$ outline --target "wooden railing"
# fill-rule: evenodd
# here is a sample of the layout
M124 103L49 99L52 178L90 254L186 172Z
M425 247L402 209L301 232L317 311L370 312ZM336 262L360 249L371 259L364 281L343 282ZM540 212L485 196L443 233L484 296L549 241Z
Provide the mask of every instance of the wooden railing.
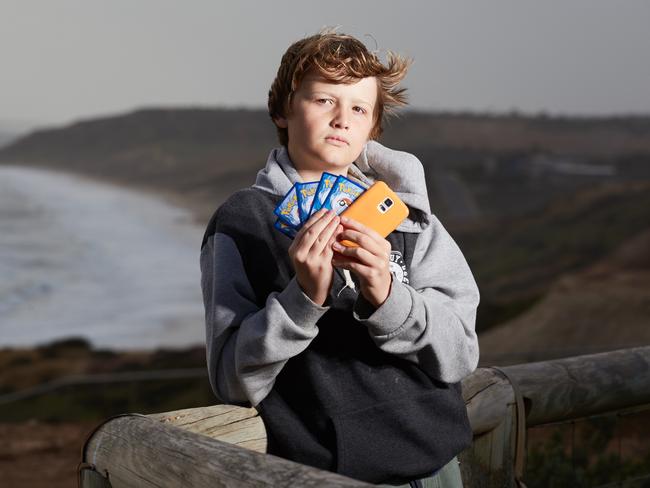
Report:
M144 416L133 414L108 419L93 432L84 446L79 472L80 487L193 486L239 487L243 486L368 487L373 485L266 454L266 437L263 424L255 409L219 405ZM463 393L474 434L474 444L459 456L464 484L469 487L504 487L520 485L525 467L526 427L619 411L650 404L650 346L583 356L497 368L481 368L463 381Z

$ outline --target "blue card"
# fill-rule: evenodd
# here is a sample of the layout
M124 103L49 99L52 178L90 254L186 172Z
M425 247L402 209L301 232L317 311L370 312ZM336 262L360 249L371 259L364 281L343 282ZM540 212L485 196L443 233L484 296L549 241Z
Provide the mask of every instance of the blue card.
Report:
M299 231L283 222L282 220L278 218L275 222L274 225L275 228L286 235L292 239L295 238L295 237L298 232Z
M334 184L332 189L323 203L322 208L329 210L334 210L337 215L338 215L348 208L352 203L357 198L365 191L365 188L343 176L338 176Z
M319 180L314 182L302 183L295 183L297 193L298 201L299 215L302 223L306 222L309 218L316 191L319 185Z
M302 223L301 223L298 206L297 194L295 184L287 193L279 204L274 208L274 213L286 224L296 229L300 228Z
M311 209L309 214L310 216L317 212L322 206L334 185L334 183L338 176L325 172L323 172L318 186L316 192Z

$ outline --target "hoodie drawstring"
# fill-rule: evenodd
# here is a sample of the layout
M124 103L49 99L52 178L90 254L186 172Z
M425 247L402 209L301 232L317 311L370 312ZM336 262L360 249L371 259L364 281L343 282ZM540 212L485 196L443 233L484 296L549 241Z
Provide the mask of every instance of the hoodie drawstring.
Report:
M352 290L356 290L356 286L352 278L350 273L348 269L343 269L343 273L345 278L345 286L338 291L337 297L348 287L352 289Z

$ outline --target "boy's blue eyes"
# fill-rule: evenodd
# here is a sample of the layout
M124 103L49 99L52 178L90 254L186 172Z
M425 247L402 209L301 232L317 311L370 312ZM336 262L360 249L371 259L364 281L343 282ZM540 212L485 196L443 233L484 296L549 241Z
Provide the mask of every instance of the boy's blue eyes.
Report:
M331 103L335 102L331 99L317 99L316 101L321 104ZM356 107L353 107L353 110L358 112L359 113L365 114L366 112L366 110L362 107L358 106L354 106Z

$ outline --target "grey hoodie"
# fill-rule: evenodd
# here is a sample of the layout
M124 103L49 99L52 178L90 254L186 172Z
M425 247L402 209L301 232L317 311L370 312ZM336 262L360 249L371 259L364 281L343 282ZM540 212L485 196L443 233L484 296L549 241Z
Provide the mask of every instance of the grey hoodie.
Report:
M376 310L359 293L352 311L354 318L366 326L368 333L378 348L415 364L432 379L454 384L476 369L479 355L478 342L474 327L479 294L474 278L459 248L430 210L422 164L413 155L389 149L374 141L369 141L347 175L367 185L379 179L387 183L410 208L410 215L396 230L418 235L410 269L399 268L399 256L395 256L393 279L388 299ZM270 293L262 307L258 306L238 249L231 237L218 232L205 237L200 258L206 323L207 357L210 381L215 394L223 403L257 406L270 392L278 375L289 360L307 349L318 333L317 321L328 311L328 306L318 306L304 293L293 276L284 290ZM302 181L283 146L271 151L265 168L258 173L254 188L282 197L295 182ZM340 290L332 290L337 294L354 285L348 275Z

